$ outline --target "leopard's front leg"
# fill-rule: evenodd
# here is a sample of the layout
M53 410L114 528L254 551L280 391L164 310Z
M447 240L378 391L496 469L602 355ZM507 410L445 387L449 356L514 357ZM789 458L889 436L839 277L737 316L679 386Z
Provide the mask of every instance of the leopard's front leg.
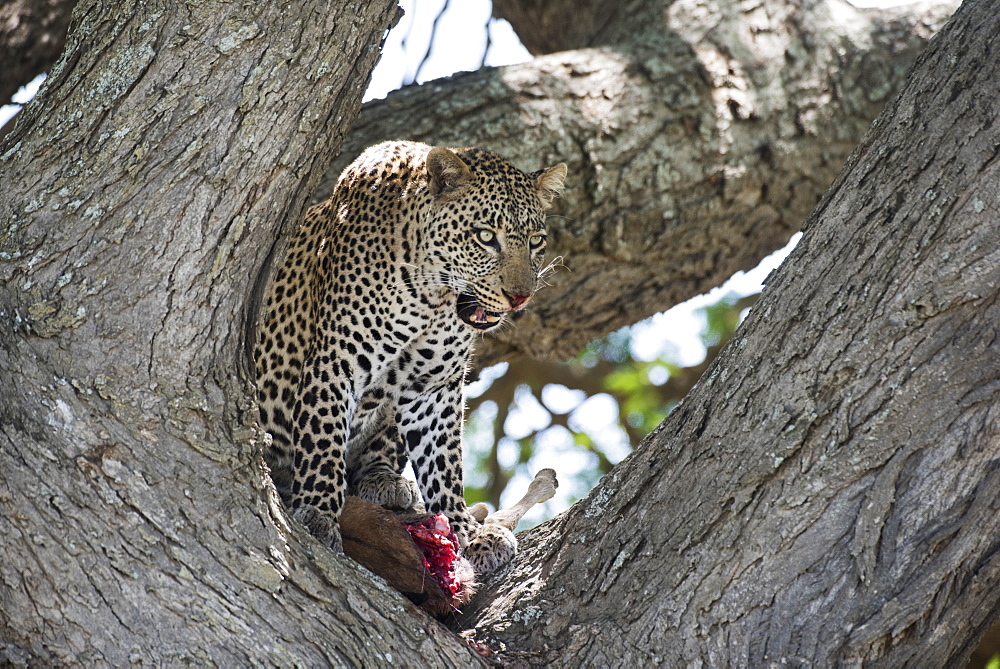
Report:
M307 367L303 377L293 419L293 441L294 445L292 494L289 503L292 517L302 523L317 539L337 552L342 552L342 542L339 527L339 521L347 490L346 457L350 419L356 404L349 382L332 374L331 356L318 356Z
M347 456L348 468L349 494L357 496L369 502L393 509L423 509L421 495L414 481L402 476L407 460L407 454L390 410L380 415L378 429L360 445L352 444Z
M512 532L498 525L482 526L469 512L465 504L462 453L462 429L463 407L462 393L463 371L440 386L421 391L404 390L397 399L398 408L396 417L400 432L408 450L408 455L428 511L432 513L442 512L446 515L459 540L463 553L478 573L488 572L510 561L516 551L516 541Z

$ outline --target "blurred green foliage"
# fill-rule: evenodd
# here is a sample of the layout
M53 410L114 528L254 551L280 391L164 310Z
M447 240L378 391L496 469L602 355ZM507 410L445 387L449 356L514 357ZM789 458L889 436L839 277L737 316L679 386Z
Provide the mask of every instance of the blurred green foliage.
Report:
M700 337L706 352L704 361L684 367L679 363L676 347L662 346L659 355L647 361L635 355L635 339L642 325L624 328L592 342L577 357L565 363L520 359L482 371L479 381L470 385L466 443L466 496L469 503L484 501L499 509L501 494L517 475L525 484L542 467L555 467L560 480L561 504L547 514L565 507L585 494L680 402L735 331L744 312L757 298L728 294L700 310L704 322Z

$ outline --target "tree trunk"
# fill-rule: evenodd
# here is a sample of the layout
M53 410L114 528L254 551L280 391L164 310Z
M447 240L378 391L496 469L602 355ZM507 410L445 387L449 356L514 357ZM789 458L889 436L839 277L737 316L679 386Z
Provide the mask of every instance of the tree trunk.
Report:
M0 63L4 64L0 71L0 104L7 104L18 89L49 69L62 52L72 10L77 0L9 0L0 7Z
M744 325L682 405L581 504L525 536L515 566L484 588L464 622L513 659L553 666L961 666L988 625L1000 618L1000 351L1000 201L995 188L1000 179L1000 103L996 95L1000 66L992 51L1000 20L990 3L966 3L918 65L901 97L883 114L809 223L796 250L772 279Z
M549 256L562 256L569 271L556 272L513 328L479 346L478 360L485 365L520 354L559 361L577 353L588 341L707 291L784 245L804 221L884 104L899 92L905 73L954 5L919 6L888 12L859 11L839 0L805 3L678 0L674 2L631 3L602 26L603 47L553 54L522 65L482 70L399 91L366 106L316 195L325 200L340 170L366 147L385 139L408 138L446 146L486 145L530 170L561 161L568 163L567 191L550 218Z
M5 538L0 571L0 661L17 664L470 665L478 659L467 647L347 560L332 556L286 520L262 471L245 343L256 300L252 292L279 231L295 221L355 112L382 35L396 15L389 3L223 4L97 3L81 3L65 55L0 152L0 385L0 530ZM998 608L997 396L996 64L986 48L998 21L971 5L918 77L878 140L870 140L743 331L688 401L586 502L521 542L525 552L467 612L482 634L532 662L621 664L636 657L710 664L918 658L934 662L961 657ZM721 169L725 179L703 193L726 202L760 190L719 161L752 135L750 118L720 126L714 105L758 79L735 66L732 87L673 45L676 65L649 50L645 68L616 70L674 92L689 113L643 136L659 163L646 158L637 139L622 145L647 176L633 178L611 151L628 96L609 106L563 82L568 116L574 107L611 124L570 156L581 171L579 213L595 257L642 265L695 252L670 226L634 236L612 225L616 199L678 180L667 135L685 160L701 155L676 125L692 117L695 147L703 130L719 142L704 179ZM541 65L597 82L612 52ZM645 305L642 289L611 271L601 284ZM691 98L662 68L706 73ZM577 143L568 134L564 144L539 140L538 164ZM715 222L712 200L698 203L677 190L676 201ZM671 112L638 90L636 115ZM808 126L820 134L833 121L862 124L834 114ZM746 108L785 108L763 93ZM602 298L572 314L582 319L606 305ZM655 219L633 198L636 225ZM734 243L704 267L732 262ZM657 256L642 251L670 243L682 250ZM530 128L548 128L539 105Z
M643 0L548 0L544 2L529 0L493 0L493 15L508 21L527 50L535 56L617 42L614 35L621 26L635 26L641 29L646 27L638 19L655 19L657 10L662 11L664 7L663 3Z
M297 664L471 663L475 655L349 561L334 558L284 519L262 469L251 398L245 333L255 302L250 291L280 228L295 220L358 107L383 34L397 16L394 2L362 3L81 3L65 55L0 151L4 197L0 199L0 438L0 532L4 537L4 559L0 561L0 663L124 665L132 663Z

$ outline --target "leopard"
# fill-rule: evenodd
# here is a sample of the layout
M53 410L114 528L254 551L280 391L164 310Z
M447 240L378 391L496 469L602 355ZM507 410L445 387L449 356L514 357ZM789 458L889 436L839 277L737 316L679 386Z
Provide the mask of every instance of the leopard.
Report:
M348 494L394 509L421 508L446 515L460 551L478 573L490 572L511 560L518 546L509 528L479 522L465 505L463 464L463 389L475 341L510 320L531 301L538 287L547 243L546 213L563 190L568 167L563 163L529 174L492 151L478 147L448 148L407 141L390 141L367 149L342 172L329 199L308 209L288 243L287 251L266 291L254 352L259 414L262 428L271 436L263 454L273 482L291 516L331 550L343 551L338 521ZM408 462L413 478L403 475Z

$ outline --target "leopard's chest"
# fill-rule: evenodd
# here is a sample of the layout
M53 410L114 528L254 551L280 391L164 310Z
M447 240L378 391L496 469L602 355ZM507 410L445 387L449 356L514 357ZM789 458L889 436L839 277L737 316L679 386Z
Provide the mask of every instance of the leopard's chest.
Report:
M398 350L390 345L391 352L379 357L380 362L362 377L363 383L356 389L356 406L351 423L352 440L369 434L381 424L385 412L394 412L401 397L412 397L431 392L463 375L471 352L472 336L461 323L441 319L427 323L415 333L408 327L403 330L410 336L403 342L399 333L386 335L383 339L400 344Z

